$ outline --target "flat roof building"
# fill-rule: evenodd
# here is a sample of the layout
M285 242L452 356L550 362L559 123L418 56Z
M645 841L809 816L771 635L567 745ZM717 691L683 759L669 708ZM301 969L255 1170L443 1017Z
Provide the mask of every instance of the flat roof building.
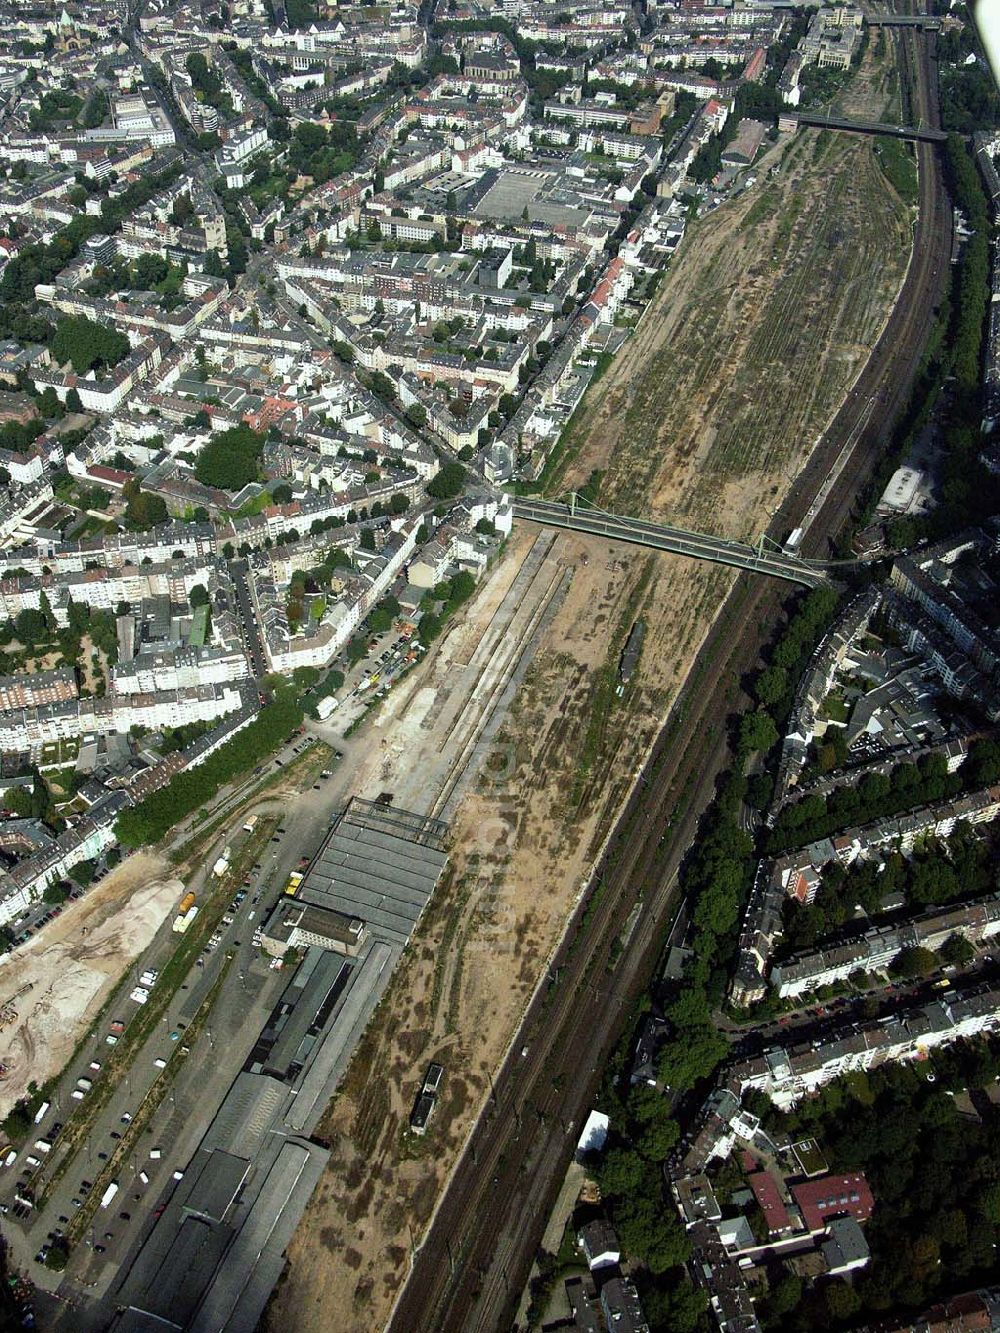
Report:
M288 948L298 949L313 946L352 957L357 956L366 940L367 934L364 923L359 918L346 916L339 912L282 897L276 905L263 929L262 946L271 956L282 957Z
M305 877L296 900L363 921L373 939L400 946L405 945L435 886L447 860L445 823L391 806L354 798L336 821Z

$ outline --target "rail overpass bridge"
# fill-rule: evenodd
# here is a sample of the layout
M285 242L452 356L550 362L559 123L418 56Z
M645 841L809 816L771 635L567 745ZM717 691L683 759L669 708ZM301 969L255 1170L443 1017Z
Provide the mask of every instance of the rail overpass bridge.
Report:
M764 537L756 546L637 519L617 516L582 504L574 494L566 504L511 496L514 519L643 546L771 576L812 588L828 582L830 576L823 564L807 561L767 545Z
M866 17L870 26L883 27L912 28L935 32L940 31L942 25L939 17L925 14L907 15L896 14L889 12L873 12Z
M796 120L801 125L869 135L883 135L897 139L933 143L945 143L948 136L944 131L928 127L902 125L849 119L807 112L782 111L781 119Z

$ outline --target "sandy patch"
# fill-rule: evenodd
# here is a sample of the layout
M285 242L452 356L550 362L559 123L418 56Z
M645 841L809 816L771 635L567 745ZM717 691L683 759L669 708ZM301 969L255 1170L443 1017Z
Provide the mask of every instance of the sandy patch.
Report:
M183 883L172 877L166 860L143 851L130 858L83 898L71 904L33 940L3 958L0 968L0 1003L12 997L16 1018L0 1032L0 1059L7 1067L7 1076L0 1084L0 1115L5 1114L33 1081L40 1084L61 1071L92 1018L128 963L145 949L184 891Z

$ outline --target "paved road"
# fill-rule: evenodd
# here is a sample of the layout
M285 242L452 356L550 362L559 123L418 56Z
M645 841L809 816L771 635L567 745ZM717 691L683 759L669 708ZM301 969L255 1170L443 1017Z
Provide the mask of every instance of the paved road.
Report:
M144 1044L98 1118L94 1130L44 1207L23 1222L8 1214L4 1226L17 1262L27 1268L41 1285L55 1288L60 1279L32 1261L49 1231L61 1226L59 1217L73 1217L82 1180L94 1181L106 1163L98 1154L114 1150L112 1134L126 1132L120 1116L134 1113L159 1071L155 1059L184 1059L184 1075L153 1121L153 1133L140 1136L142 1154L160 1138L165 1155L157 1163L134 1158L120 1174L120 1196L88 1236L90 1243L103 1245L106 1253L87 1256L78 1250L59 1295L79 1300L82 1286L87 1296L99 1297L113 1281L119 1265L147 1224L173 1169L185 1163L237 1071L248 1044L243 1037L255 1036L286 977L262 964L252 943L253 929L280 894L292 868L317 848L332 818L350 793L350 773L334 767L332 776L289 801L265 795L254 808L282 819L284 831L277 842L267 842L243 903L217 950L194 964L157 1029ZM97 1081L103 1074L89 1069L91 1059L103 1064L109 1052L102 1030L68 1067L53 1097L53 1107L33 1138L46 1133L57 1120L67 1124L77 1104L69 1094L81 1074ZM180 1057L184 1029L220 973L227 951L236 956L208 1025L211 1034L187 1055ZM135 978L148 966L161 971L179 941L171 930L172 916L131 971ZM206 855L203 871L188 882L197 892L224 842L230 842L237 852L245 835L224 829ZM92 1311L84 1321L82 1306L63 1307L58 1326L74 1333L102 1326ZM2 1175L0 1198L9 1203L30 1145L25 1147L17 1165ZM135 1002L124 1000L113 1017L127 1018L138 1010ZM139 1169L151 1177L148 1187L137 1180ZM239 886L230 876L225 889L233 894ZM285 747L285 760L293 756L293 747Z
M259 682L267 672L267 665L259 627L259 622L250 591L247 564L245 560L237 560L230 563L230 570L232 575L244 644L255 676Z
M600 1069L620 1030L626 1004L647 984L659 955L659 943L676 904L675 872L712 794L717 773L731 760L720 720L740 697L736 681L757 662L761 635L779 606L779 584L740 578L715 624L646 768L640 789L626 807L603 869L603 888L584 921L580 912L555 960L559 978L550 994L533 1002L513 1049L528 1045L528 1055L511 1054L495 1080L496 1095L476 1126L416 1258L389 1326L394 1333L507 1329L572 1149L575 1133L593 1097ZM825 554L884 447L893 420L907 399L918 368L922 342L949 275L950 223L935 147L920 143L921 215L914 234L914 255L901 297L855 389L772 523L772 535L795 526L808 509L835 461L850 444L849 461L823 503L809 537L809 554ZM938 125L927 52L916 56L919 106L915 118ZM616 939L640 891L643 905L628 949L614 959Z

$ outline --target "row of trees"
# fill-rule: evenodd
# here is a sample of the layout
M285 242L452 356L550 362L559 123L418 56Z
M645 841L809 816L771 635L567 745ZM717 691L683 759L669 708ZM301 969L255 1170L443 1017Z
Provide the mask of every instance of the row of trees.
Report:
M961 390L978 397L980 378L980 356L984 320L989 291L989 257L988 246L989 224L988 206L977 168L965 144L957 134L951 134L946 144L945 157L948 182L954 202L964 215L973 233L966 241L959 266L952 336L953 369Z
M283 697L265 706L255 720L225 743L197 767L181 772L165 787L151 795L137 806L122 813L115 826L116 839L123 846L133 848L155 843L188 814L209 802L221 787L263 760L302 722L302 707L296 700Z
M925 421L936 397L952 374L955 387L941 425L942 460L937 490L940 502L927 517L898 519L889 529L895 545L908 545L925 536L935 539L974 523L985 521L1000 509L1000 481L981 461L981 372L986 310L989 297L988 206L976 166L961 137L950 135L945 148L946 177L952 197L972 229L953 272L945 344L929 361L928 379L914 413L911 433L885 471L885 479ZM979 63L953 72L960 86L973 77L990 78ZM955 85L942 83L942 106L946 123L950 120L948 108ZM879 476L871 500L876 500L875 490L885 482ZM983 128L987 121L980 121L975 128Z
M720 1002L727 982L730 962L737 945L741 913L752 884L756 858L753 840L742 824L743 804L751 799L751 784L744 775L752 754L770 750L778 739L778 728L770 710L760 707L743 713L736 723L733 765L719 780L715 801L703 821L701 834L681 870L682 889L690 911L692 956L687 965L684 992L666 1011L674 1032L659 1058L658 1075L676 1092L686 1092L711 1075L726 1053L726 1045L712 1021L712 1004ZM835 611L838 597L830 588L813 590L803 597L774 645L771 656L785 674L781 690L768 695L774 708L786 714L791 702L793 671L801 673ZM763 776L751 780L757 787L756 800L763 805L771 789L771 779Z
M938 754L925 755L919 761L899 764L888 774L868 773L857 783L838 787L827 796L812 794L784 807L778 816L767 843L768 855L778 855L792 848L800 847L860 822L867 823L958 795L962 791L976 791L1000 781L1000 747L994 740L983 739L973 742L966 763L954 773L949 773L946 757Z

